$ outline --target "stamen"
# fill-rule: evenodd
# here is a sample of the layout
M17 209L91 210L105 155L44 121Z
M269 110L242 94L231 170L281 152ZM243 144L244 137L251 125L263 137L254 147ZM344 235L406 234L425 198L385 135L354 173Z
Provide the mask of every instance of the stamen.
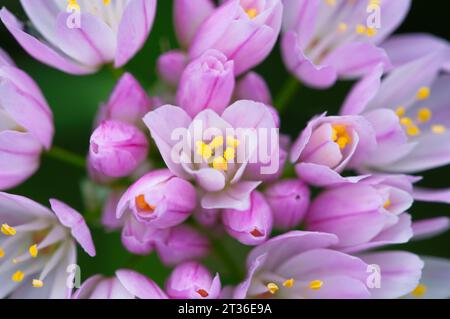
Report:
M5 255L5 253L3 249L1 247L0 250L0 258L3 258Z
M263 237L264 235L263 233L256 228L254 228L250 233L252 236L257 237Z
M430 88L428 87L421 87L418 91L416 95L416 98L419 100L423 100L427 99L430 95Z
M228 165L226 160L222 157L221 156L214 158L213 163L213 168L220 171L225 171L228 169Z
M417 119L418 121L423 123L429 121L431 118L432 117L432 113L430 109L426 108L423 108L419 110L417 114Z
M77 4L77 0L68 0L68 9L71 10L76 9L74 10L80 11L81 9L78 3Z
M246 10L245 11L250 19L254 19L258 14L258 12L255 8L251 8Z
M350 142L351 140L349 135L344 125L333 125L332 127L332 131L331 140L337 143L340 149L344 149Z
M29 247L29 252L32 257L35 258L38 256L38 251L37 244L35 244Z
M416 136L420 134L420 129L415 125L410 125L412 126L408 126L406 132L409 136Z
M12 278L11 276L12 281L17 282L21 282L24 278L25 274L21 271L16 271L12 276Z
M145 196L141 194L135 198L135 203L137 208L142 211L150 213L153 213L156 208L156 206L150 205L145 201Z
M400 106L396 109L396 111L395 112L398 117L400 117L404 116L406 111L404 107Z
M203 142L202 141L198 141L197 144L197 154L198 154L204 158L206 160L208 160L212 155L212 151L211 147L207 145Z
M328 4L330 6L334 6L336 4L336 0L325 0L326 4Z
M323 281L319 280L314 280L309 283L309 288L313 290L319 290L323 285Z
M432 132L436 134L442 134L446 132L446 127L444 125L436 124L434 125L432 125L431 128Z
M289 279L283 282L283 286L287 288L292 288L294 286L295 280L292 278Z
M32 281L32 286L36 288L40 288L44 286L44 284L42 280L34 279Z
M274 284L276 283L271 282L267 284L267 288L268 290L271 294L275 294L279 289L278 285Z
M366 33L368 37L372 37L376 36L378 31L374 28L367 28Z
M201 297L205 298L209 296L209 293L203 289L199 289L196 291Z
M405 126L409 126L414 125L414 124L411 118L405 117L403 117L400 119L400 123Z
M225 150L224 154L224 158L228 161L230 161L234 159L235 157L235 149L230 147L229 147Z
M410 294L415 297L422 297L427 291L427 287L423 284L419 284Z
M223 136L217 136L210 142L209 146L211 150L221 147L223 147L223 145L224 141Z
M365 34L367 29L364 25L360 24L359 23L356 27L356 33L359 34Z
M234 138L230 136L227 136L226 141L228 146L235 148L237 148L239 146L240 142L239 140Z
M105 5L109 5L111 0L103 0L103 2Z
M338 30L337 28L338 32L342 33L346 31L348 29L348 25L346 23L343 22L339 23L338 28Z
M17 233L16 232L15 228L12 227L5 223L6 224L2 224L1 229L1 231L4 235L9 236L13 236Z
M391 204L391 200L388 198L384 204L383 206L386 210Z

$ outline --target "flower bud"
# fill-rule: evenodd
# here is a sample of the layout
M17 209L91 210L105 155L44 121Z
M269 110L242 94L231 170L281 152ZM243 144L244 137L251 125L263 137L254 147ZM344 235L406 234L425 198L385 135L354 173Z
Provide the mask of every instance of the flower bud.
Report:
M220 115L230 103L235 84L235 80L233 72L233 61L228 61L226 56L216 50L208 50L199 58L193 61L187 66L182 75L177 93L176 99L179 106L186 110L189 115L193 117L203 110L208 108L213 110Z
M125 212L130 211L134 216L138 222L151 227L160 228L165 228L172 227L181 223L189 217L196 205L196 193L195 189L189 182L174 175L167 168L150 172L141 178L132 185L121 198L117 207L117 217L120 219Z
M221 286L220 279L218 274L213 278L210 272L203 266L195 262L187 262L177 266L173 271L167 281L166 286L166 290L169 297L175 299L216 299L220 296Z
M270 206L269 205L261 193L255 191L251 194L250 203L250 207L244 211L240 211L232 209L225 209L222 215L222 221L228 234L230 235L242 243L248 245L257 245L265 241L269 236L272 230L273 218Z
M168 84L174 86L178 86L179 82L187 63L187 59L186 54L179 50L173 50L163 54L158 58L157 63L157 67L158 73L162 80Z
M183 224L173 228L169 229L169 232L166 238L162 241L156 242L156 249L161 260L166 266L172 266L187 261L203 258L209 253L210 245L208 238L198 232L192 228Z
M272 97L266 82L260 75L255 72L249 72L240 80L237 83L235 91L235 96L236 100L252 100L257 102L261 102L267 105L272 105Z
M123 122L115 121L103 121L93 133L90 140L89 164L98 172L109 177L124 177L131 174L146 158L148 151L148 142L146 137L137 127Z
M265 192L265 197L272 210L274 221L274 226L279 229L289 229L294 228L299 225L306 213L310 202L310 192L305 183L297 179L289 179L280 181L270 186Z

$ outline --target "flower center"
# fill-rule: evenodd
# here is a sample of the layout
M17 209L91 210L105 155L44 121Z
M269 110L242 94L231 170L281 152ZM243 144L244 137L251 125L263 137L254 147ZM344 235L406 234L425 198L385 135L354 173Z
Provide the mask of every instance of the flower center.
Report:
M345 126L343 125L333 125L332 128L332 134L331 138L334 143L338 144L338 145L340 149L344 149L351 141L351 138L347 131Z
M204 161L211 167L217 170L222 171L227 171L229 163L234 161L236 154L236 150L240 143L238 140L231 136L227 136L225 140L222 136L216 136L208 144L203 141L196 141L196 153L201 156Z
M156 206L148 204L145 199L145 197L142 193L141 195L138 195L135 199L135 204L139 212L148 213L150 214L154 212L156 208Z

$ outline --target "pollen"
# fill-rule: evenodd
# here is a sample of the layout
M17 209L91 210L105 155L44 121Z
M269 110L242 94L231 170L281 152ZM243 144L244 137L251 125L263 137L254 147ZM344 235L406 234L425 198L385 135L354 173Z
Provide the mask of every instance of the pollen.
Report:
M405 115L406 111L404 107L400 106L396 109L396 111L395 112L398 117L403 117Z
M152 213L156 208L156 206L150 205L146 202L145 197L143 194L139 195L135 198L135 203L137 208L142 211Z
M196 292L202 297L205 298L209 296L209 294L206 290L202 289L198 289Z
M5 223L6 224L2 224L1 229L1 231L4 235L9 236L13 236L17 233L16 232L15 228L12 227Z
M338 32L342 32L342 33L344 32L348 29L348 25L346 23L342 22L340 24L339 22L338 29L337 27Z
M201 141L198 141L197 144L197 154L198 154L204 158L206 160L208 160L212 155L212 150L210 146Z
M426 108L423 108L419 110L417 114L417 120L422 123L427 122L431 119L432 115L432 113L430 109Z
M252 8L245 10L246 13L250 19L254 19L258 14L258 12L255 8Z
M225 171L228 169L228 165L226 159L220 156L215 158L214 157L213 164L213 168L220 171Z
M418 91L416 95L416 98L419 100L423 100L427 99L430 95L430 88L428 87L421 87Z
M21 282L24 278L25 274L21 271L16 271L12 276L12 278L11 276L12 281L17 282Z
M334 6L336 4L336 0L325 0L326 3L330 6Z
M313 290L317 290L321 289L321 288L323 285L323 281L319 280L314 280L309 283L309 288Z
M414 124L411 118L406 117L402 117L401 119L400 117L400 123L405 126L409 126L414 125Z
M43 281L37 279L33 279L32 282L32 286L36 288L40 288L44 286L44 285Z
M442 134L446 132L446 127L444 125L438 124L436 124L431 126L431 129L434 134Z
M407 127L406 132L409 136L416 136L420 134L420 128L415 125L411 125Z
M227 145L231 147L236 148L240 145L240 141L239 140L234 138L230 136L229 135L226 139Z
M377 35L377 30L374 28L367 28L366 33L368 37L373 37Z
M340 149L344 149L350 142L351 140L349 135L344 125L334 125L332 128L332 133L331 137L332 141L336 142L338 145Z
M392 204L390 199L387 199L383 206L385 209L386 209L392 205L390 204Z
M359 23L356 27L356 33L359 34L365 34L367 29L364 25L360 24Z
M209 145L208 145L211 150L213 150L217 148L223 147L224 140L223 136L217 136L211 141Z
M283 286L287 288L292 288L294 286L295 282L296 281L292 278L289 279L283 282Z
M267 284L267 288L268 290L271 294L275 294L279 289L278 285L272 282L271 282Z
M33 245L29 247L29 252L32 257L35 258L38 256L38 249L36 244Z
M1 247L0 250L0 258L3 258L5 255L5 253L3 249Z
M78 11L82 10L81 9L77 1L78 0L68 0L68 9L70 10L74 9Z
M417 297L422 297L427 291L427 287L423 284L419 284L411 293L412 296Z
M231 147L229 147L225 150L224 154L224 158L228 161L230 161L234 159L235 157L235 149Z
M111 1L112 0L103 0L103 2L105 5L109 5Z

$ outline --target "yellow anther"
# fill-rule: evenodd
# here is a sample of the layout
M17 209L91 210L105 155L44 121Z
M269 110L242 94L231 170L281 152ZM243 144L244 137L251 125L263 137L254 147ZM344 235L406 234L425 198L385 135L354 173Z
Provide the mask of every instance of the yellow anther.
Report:
M432 132L436 134L442 134L446 132L446 127L444 125L436 124L434 125L432 125L431 128Z
M348 144L349 143L349 139L346 137L339 137L336 143L337 143L340 149L344 149Z
M32 257L35 258L38 256L38 249L36 244L33 245L29 247L29 252Z
M356 27L356 33L359 34L365 34L367 29L364 25L360 24L359 23Z
M4 257L5 256L5 252L4 251L1 247L0 250L0 258Z
M11 276L12 281L17 282L21 282L24 278L25 274L21 271L16 271L12 276L12 278Z
M44 286L44 285L43 281L37 279L33 279L32 282L32 286L36 288L40 288Z
M405 126L409 126L414 125L414 124L411 118L406 117L402 117L401 119L400 117L400 123Z
M323 285L323 281L319 280L314 280L309 283L309 288L313 290L319 290Z
M377 35L377 30L374 28L367 28L366 32L367 36L372 37Z
M417 116L417 120L420 122L426 122L430 120L432 116L432 113L430 109L426 108L422 108L418 111Z
M255 8L252 8L245 10L246 13L250 19L254 19L258 14L258 12Z
M420 129L415 125L411 125L407 127L406 132L409 136L415 136L420 134Z
M338 28L338 32L344 32L348 29L348 25L346 23L342 22L340 24L339 22Z
M275 294L279 289L278 285L272 282L270 283L268 283L267 286L268 291L272 294Z
M222 148L223 146L224 140L223 136L218 136L214 138L209 144L210 149L213 150L218 148Z
M423 100L427 99L430 95L430 88L428 87L421 87L418 91L416 95L416 98L419 100Z
M111 1L112 0L103 0L103 2L105 5L109 5Z
M234 159L235 157L235 149L231 147L229 147L225 150L224 154L224 158L228 161L230 161Z
M389 199L387 199L383 206L386 210L388 207L390 207L391 203L391 200Z
M292 288L294 286L295 280L292 278L289 279L283 282L283 286L287 288Z
M406 111L404 107L401 106L397 108L395 112L398 117L403 117L405 115Z
M80 11L81 9L77 1L78 0L69 0L68 3L68 9L71 10L76 9L74 10Z
M336 0L325 0L326 4L331 5L329 6L334 6L336 4Z
M226 160L222 157L219 156L219 157L214 158L213 163L213 168L220 171L226 171L228 169L228 165Z
M198 141L197 144L197 154L198 154L204 158L206 160L208 160L212 155L212 149L202 141Z
M13 236L17 233L16 232L15 228L12 227L5 223L6 224L2 224L1 229L1 231L4 235L9 236Z
M351 140L349 135L344 125L333 125L332 130L331 140L337 143L340 148L340 149L344 149L350 142Z
M422 297L427 291L427 287L423 284L419 284L410 294L415 297Z
M234 138L235 137L227 136L226 141L228 146L235 148L237 148L239 146L240 142L239 140Z

